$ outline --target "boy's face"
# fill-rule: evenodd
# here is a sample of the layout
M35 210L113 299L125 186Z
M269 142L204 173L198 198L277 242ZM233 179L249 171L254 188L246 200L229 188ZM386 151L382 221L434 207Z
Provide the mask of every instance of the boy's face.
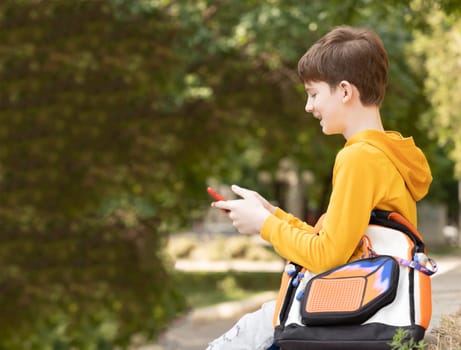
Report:
M336 88L332 91L327 83L323 82L306 82L304 85L307 95L307 102L305 108L306 112L312 113L315 118L319 120L322 128L322 132L326 135L340 134L344 134L346 126L342 111L343 105L342 98L343 100L342 89Z

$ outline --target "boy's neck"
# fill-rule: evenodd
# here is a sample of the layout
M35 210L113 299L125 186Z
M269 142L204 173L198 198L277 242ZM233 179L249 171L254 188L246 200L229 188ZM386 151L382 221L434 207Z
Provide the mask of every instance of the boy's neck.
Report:
M375 105L371 106L364 106L360 104L355 108L351 109L348 117L349 125L344 132L344 136L347 140L355 134L362 131L367 130L375 130L384 132L384 128L381 119L379 107Z

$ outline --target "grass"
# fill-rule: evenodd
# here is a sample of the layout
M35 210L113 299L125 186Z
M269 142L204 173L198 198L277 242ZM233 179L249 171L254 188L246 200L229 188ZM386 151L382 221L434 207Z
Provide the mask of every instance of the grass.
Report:
M439 327L434 329L426 335L425 342L427 345L426 350L461 350L461 310L458 311L450 315L446 315L442 316Z
M188 305L195 308L212 305L218 303L229 301L242 300L260 292L278 290L281 276L280 273L262 272L239 272L235 271L225 272L182 272L176 271L175 278L180 286L180 291L185 295Z

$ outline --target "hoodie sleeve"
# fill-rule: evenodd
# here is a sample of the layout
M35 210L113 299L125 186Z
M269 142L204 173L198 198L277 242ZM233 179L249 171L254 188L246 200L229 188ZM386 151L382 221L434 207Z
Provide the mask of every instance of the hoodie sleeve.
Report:
M287 213L281 209L277 208L274 214L278 219L285 221L291 226L296 227L306 232L307 233L313 233L313 227L291 214Z
M371 211L385 194L385 186L380 186L380 181L387 176L383 172L389 165L389 161L379 152L370 152L361 144L345 148L338 153L333 172L333 188L326 216L323 222L323 226L318 234L309 234L313 232L312 226L304 227L282 219L274 215L268 217L262 227L261 236L272 244L277 252L283 257L304 266L315 274L347 262L354 252L368 224Z

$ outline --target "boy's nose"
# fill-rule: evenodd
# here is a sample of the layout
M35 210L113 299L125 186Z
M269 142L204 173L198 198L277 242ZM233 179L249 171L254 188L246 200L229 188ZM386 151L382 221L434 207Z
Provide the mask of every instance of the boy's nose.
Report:
M313 109L312 105L313 104L309 103L309 99L306 103L305 107L305 111L308 113L312 113Z

